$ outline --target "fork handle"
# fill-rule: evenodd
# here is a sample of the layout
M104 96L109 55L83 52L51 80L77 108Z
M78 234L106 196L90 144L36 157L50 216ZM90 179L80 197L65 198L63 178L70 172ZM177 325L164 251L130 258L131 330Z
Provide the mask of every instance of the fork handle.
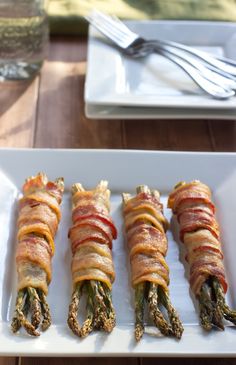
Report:
M167 52L157 47L155 50L155 52L160 54L164 56L176 64L184 70L192 79L199 87L216 99L223 100L227 99L231 97L235 96L235 92L232 89L223 87L211 81L210 81L202 75L201 74L197 69L186 62L177 56Z
M157 47L163 50L171 53L187 61L191 59L192 64L195 62L200 64L199 60L203 61L204 66L212 71L217 73L230 80L236 81L236 68L236 62L232 61L235 65L234 67L229 67L224 62L224 66L222 69L222 63L219 63L219 58L214 58L204 52L198 51L209 58L209 63L204 56L197 55L198 50L193 49L193 50L189 47L180 45L179 47L172 45L173 42L162 41L156 40L143 40L142 47L145 43L145 47L157 48ZM190 55L196 56L192 58Z
M186 52L195 56L203 61L207 64L208 64L233 76L236 76L236 63L234 60L223 57L217 56L212 56L209 54L203 51L184 45L180 44L176 42L161 40L155 40L156 44L172 47Z
M207 66L195 58L180 50L171 48L172 47L164 47L160 46L162 50L174 55L191 65L195 67L202 75L210 81L223 87L229 88L235 90L236 90L236 78L227 74L226 74L220 70L213 67L208 68ZM159 49L159 44L158 47ZM156 46L155 49L156 51Z

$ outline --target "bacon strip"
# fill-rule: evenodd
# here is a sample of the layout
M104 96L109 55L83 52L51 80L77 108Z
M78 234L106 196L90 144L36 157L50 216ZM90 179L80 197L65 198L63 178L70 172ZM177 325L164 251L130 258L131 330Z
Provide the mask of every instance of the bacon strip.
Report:
M215 207L211 200L211 191L206 185L197 180L189 183L184 183L176 187L173 192L169 195L168 207L172 209L178 220L180 228L180 239L185 245L187 252L186 259L190 266L190 283L192 290L197 297L199 295L203 284L212 276L217 278L221 284L225 293L227 290L227 285L225 276L225 272L223 264L223 255L221 247L219 227L215 217Z

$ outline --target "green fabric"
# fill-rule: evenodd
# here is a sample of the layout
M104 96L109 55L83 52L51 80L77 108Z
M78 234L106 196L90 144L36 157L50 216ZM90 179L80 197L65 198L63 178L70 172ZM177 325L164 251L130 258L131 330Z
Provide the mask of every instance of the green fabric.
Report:
M87 31L87 24L82 17L94 8L113 14L123 19L178 19L226 21L236 21L236 0L49 0L48 13L49 11L50 30L52 34L85 34Z

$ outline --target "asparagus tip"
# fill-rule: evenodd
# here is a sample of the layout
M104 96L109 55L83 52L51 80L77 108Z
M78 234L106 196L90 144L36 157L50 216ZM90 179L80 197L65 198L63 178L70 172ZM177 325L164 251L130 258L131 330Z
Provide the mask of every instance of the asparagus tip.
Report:
M153 320L156 326L160 331L163 335L168 336L173 334L173 332L171 328L167 322L158 306L158 285L154 283L150 283L149 286L148 298L149 312L150 316ZM167 303L163 301L161 296L164 296L164 290L163 293L160 297L160 298L163 302L164 306Z
M92 320L91 319L87 319L83 324L83 325L80 330L79 332L79 336L83 338L87 337L92 330L93 328Z
M140 324L136 324L135 329L135 338L137 342L139 342L143 336L144 332L144 327Z
M104 330L109 333L112 332L112 331L116 324L115 318L110 318L106 320L104 324Z

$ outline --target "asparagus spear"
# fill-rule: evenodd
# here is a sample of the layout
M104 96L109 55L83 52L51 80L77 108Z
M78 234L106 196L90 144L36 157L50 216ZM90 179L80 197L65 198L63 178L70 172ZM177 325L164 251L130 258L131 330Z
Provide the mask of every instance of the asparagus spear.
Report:
M135 337L136 341L138 341L142 338L144 331L144 309L145 289L145 283L141 283L137 285L135 289L135 318L136 316L135 325Z
M225 319L231 322L236 325L236 310L234 310L230 309L228 305L226 304L224 292L222 287L218 279L214 277L212 280L213 288L215 293L217 306L219 306L220 310L221 310L223 315Z
M158 288L158 290L160 297L161 303L163 304L167 311L173 334L176 338L180 339L184 330L182 324L180 320L177 312L173 306L170 300L169 294L165 291L163 289L160 285Z
M30 299L31 307L31 311L32 315L31 320L32 325L37 329L41 321L41 316L42 312L41 309L41 305L39 297L37 292L35 288L28 288L28 291Z
M87 292L87 306L86 304L87 312L87 317L83 324L79 333L79 336L84 337L85 337L93 330L94 326L94 307L92 298L93 294L93 293L88 282L85 285Z
M171 334L172 332L169 326L162 313L158 307L158 292L157 294L158 285L154 283L149 283L148 302L149 308L149 312L150 316L153 320L153 321L162 334L166 336Z
M105 305L106 303L106 308L107 318L105 324L105 329L107 332L111 332L114 327L115 327L116 321L115 311L113 306L111 292L109 288L105 285L101 285L103 284L100 282L98 282L98 288L102 295L104 299Z
M100 293L98 289L98 282L93 280L92 280L88 283L90 284L93 295L93 300L95 311L94 309L95 315L95 320L94 318L95 326L96 328L101 329L99 328L104 329L106 320L106 305L105 305L103 296Z
M226 304L224 292L222 287L219 281L216 277L211 276L202 286L200 294L198 298L200 307L200 315L201 323L204 329L209 330L215 325L217 327L222 330L224 330L223 319L224 318L229 321L236 325L236 310L231 310L227 304Z
M51 324L51 318L49 306L46 300L46 296L42 290L38 290L38 292L40 299L42 313L43 319L41 326L41 329L44 331L49 328L49 327Z
M21 327L21 323L18 317L18 313L16 311L18 309L22 311L25 317L27 316L29 308L29 302L25 297L25 290L20 290L18 293L16 300L16 302L15 314L12 320L11 326L13 333L16 333Z
M82 283L78 283L75 288L74 292L72 294L71 302L69 308L68 320L67 321L69 327L70 327L74 334L79 336L80 334L80 327L77 318L79 308L79 304L82 293Z
M208 331L212 329L212 324L213 312L214 308L213 307L213 303L211 297L210 286L209 286L206 281L202 286L201 291L199 298L200 312L200 316L201 324L204 329Z
M33 336L38 336L40 335L37 329L41 322L41 318L43 315L42 328L44 330L49 327L51 323L51 319L48 305L46 301L46 297L44 293L38 288L29 287L19 291L17 297L16 302L15 313L11 325L12 330L14 333L18 331L23 326L28 333ZM47 308L47 326L45 326L45 308ZM27 318L30 311L31 313L31 324Z
M83 281L83 284L78 283L79 287L84 284L84 291L87 296L87 316L84 322L80 328L77 318L79 307L79 299L81 295L81 291L78 290L78 285L77 287L72 295L72 298L69 310L68 321L68 325L77 336L82 337L86 337L94 328L102 330L106 332L111 332L115 325L115 313L112 302L111 297L111 291L104 282L98 281L93 280Z

